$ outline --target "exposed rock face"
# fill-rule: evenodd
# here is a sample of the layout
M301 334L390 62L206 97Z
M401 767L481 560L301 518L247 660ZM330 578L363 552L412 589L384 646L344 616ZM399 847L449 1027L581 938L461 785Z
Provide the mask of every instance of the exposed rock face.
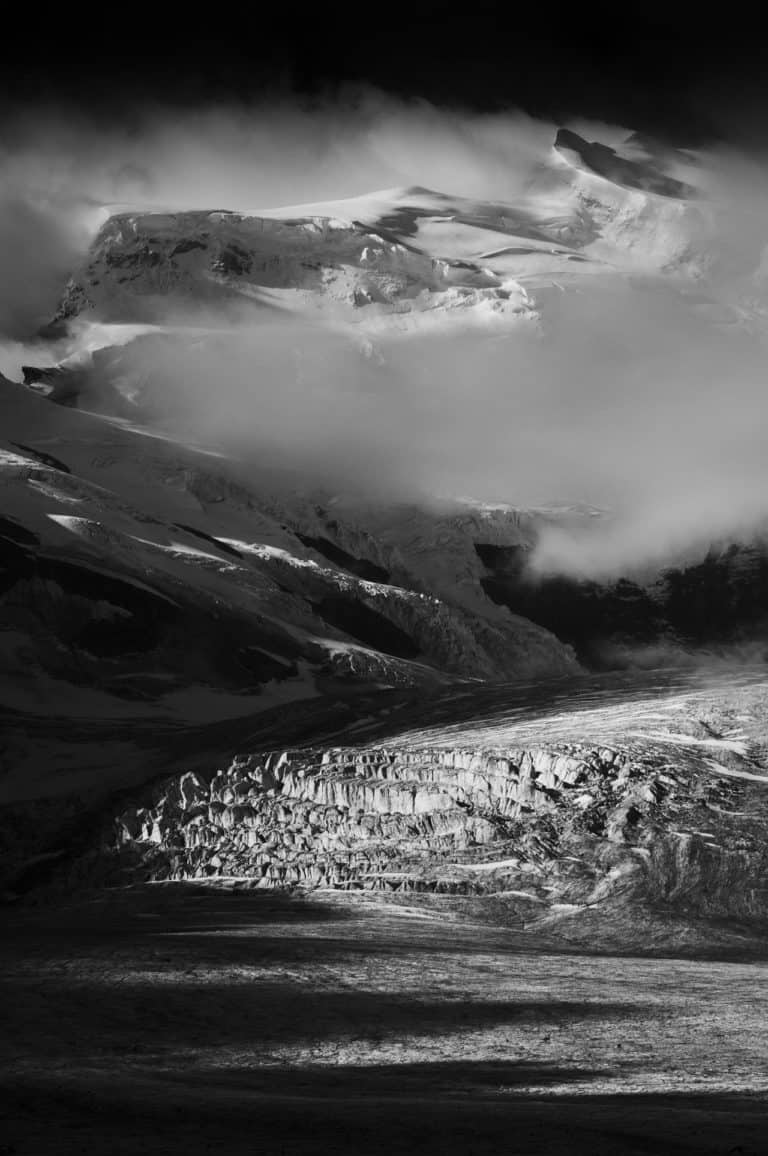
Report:
M689 661L702 651L727 652L732 649L758 660L768 649L768 530L758 528L742 541L721 540L690 549L664 563L628 569L624 576L583 578L564 573L539 573L532 564L541 535L554 526L584 539L604 521L601 511L585 505L530 509L464 504L438 511L412 508L360 511L342 509L345 519L319 508L316 512L324 534L340 545L363 515L379 553L373 554L370 542L358 538L354 548L363 556L386 558L393 570L401 566L435 592L477 614L487 599L516 616L518 622L534 621L574 648L579 659L588 669L613 669L632 664L661 665L670 660Z
M95 798L114 785L156 775L158 759L176 767L174 730L266 713L289 702L319 700L332 712L339 698L358 700L364 688L431 691L456 681L526 679L579 672L574 653L549 632L496 606L476 587L477 603L434 588L429 572L419 573L374 526L286 488L275 491L271 474L189 445L49 402L17 384L0 379L0 488L3 498L0 526L0 655L5 676L1 698L9 717L0 746L0 800L30 799L75 789ZM224 733L217 751L238 749Z
M740 648L758 658L768 647L768 540L763 530L747 542L721 542L655 572L649 569L610 580L582 579L565 575L539 575L527 569L531 550L524 545L477 540L474 545L482 566L478 584L496 602L545 626L572 645L587 667L611 667L641 661L645 652L656 665L664 659L665 651L680 656L707 648L717 651Z
M368 664L375 680L386 678L388 665L397 682L439 681L445 676L496 678L509 676L518 662L523 674L577 670L572 654L544 630L501 613L486 599L485 617L431 591L376 534L336 517L332 542L330 524L307 499L260 489L265 477L247 478L232 464L186 447L114 429L74 410L64 413L8 383L0 388L4 434L11 439L0 460L0 479L4 492L0 621L29 633L39 654L58 658L57 675L69 664L93 673L99 683L129 675L136 655L152 655L159 672L184 667L221 686L245 690L261 677L249 659L233 682L216 658L206 672L205 641L212 641L210 621L216 620L220 655L229 667L245 647L265 648L290 668L301 658L319 666L348 666L352 654L360 676ZM196 633L199 650L182 664L172 634L180 645ZM262 673L269 679L281 671L262 653ZM56 455L43 447L55 442Z
M110 217L95 239L85 264L68 283L54 321L68 320L85 312L105 320L165 320L170 304L204 307L238 300L255 304L263 291L288 290L326 297L356 309L370 305L419 310L435 304L485 303L501 312L529 312L524 292L518 292L513 301L506 282L477 263L432 256L389 232L352 220L341 220L325 215L275 218L224 211L191 211L178 213L123 213Z
M614 149L599 142L589 142L570 129L560 129L556 135L555 148L562 152L573 153L586 168L618 184L646 191L660 196L676 198L688 198L697 196L695 188L671 177L649 160L643 163L623 157Z

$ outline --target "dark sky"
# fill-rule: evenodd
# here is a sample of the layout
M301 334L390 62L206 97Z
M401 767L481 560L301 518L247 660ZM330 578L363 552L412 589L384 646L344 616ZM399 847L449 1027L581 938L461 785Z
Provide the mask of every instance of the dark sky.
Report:
M709 17L704 5L647 5L648 15L635 5L544 5L468 0L455 10L450 3L413 2L287 4L276 0L270 5L192 7L60 5L52 14L36 6L15 6L16 29L4 29L0 90L6 107L39 102L72 102L95 116L115 116L141 100L188 104L250 100L293 93L308 99L349 93L349 87L367 83L394 94L482 110L513 106L557 120L578 114L618 122L688 142L718 133L738 108L754 115L766 104L762 39L758 30L733 7Z

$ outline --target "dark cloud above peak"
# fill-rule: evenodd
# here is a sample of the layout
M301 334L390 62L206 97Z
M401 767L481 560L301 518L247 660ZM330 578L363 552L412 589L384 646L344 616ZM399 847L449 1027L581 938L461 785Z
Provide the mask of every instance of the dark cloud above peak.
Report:
M294 8L262 5L194 15L191 11L136 4L107 19L105 9L86 6L14 13L16 27L4 29L4 59L0 82L7 106L62 100L102 121L129 119L137 100L188 107L203 102L246 102L283 95L307 101L351 96L357 86L372 86L398 97L421 98L448 106L484 112L512 107L557 121L580 115L667 134L683 143L722 132L721 111L728 93L740 89L752 110L766 100L762 47L749 26L735 19L710 20L675 6L620 14L614 5L556 6L546 13L495 0L481 0L456 11L430 0L411 6L364 5L342 0L330 5Z

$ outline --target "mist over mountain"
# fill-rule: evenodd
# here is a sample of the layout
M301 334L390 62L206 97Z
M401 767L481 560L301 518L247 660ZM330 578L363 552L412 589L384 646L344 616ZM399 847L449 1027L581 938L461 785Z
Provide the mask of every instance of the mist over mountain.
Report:
M459 114L369 93L361 101L304 111L288 103L236 112L144 112L129 131L41 117L19 126L4 155L6 254L3 283L4 370L18 380L22 362L47 363L114 338L77 325L144 323L221 330L220 338L129 342L123 370L146 376L155 358L157 412L199 438L251 441L290 470L341 487L425 500L470 494L479 501L534 505L566 494L612 512L584 541L553 533L541 545L536 565L593 574L614 573L753 528L764 516L765 451L761 434L766 170L761 157L723 148L676 150L617 126L577 124L567 131L519 114ZM305 244L290 268L279 251L288 232L257 244L282 270L252 278L253 291L214 290L206 267L192 274L193 254L170 256L173 246L199 245L200 219L162 216L213 209L243 216L231 237L252 251L247 222L306 217L351 222ZM108 262L118 259L107 218L137 220L129 268L86 275L89 308L72 312L69 343L27 349L23 343L55 314L65 277L87 266L89 242ZM180 265L167 284L149 258L155 221L167 232L163 261ZM402 245L385 270L349 273L378 246ZM452 262L437 309L416 299L425 286L435 295L435 261ZM305 259L340 274L310 276Z
M348 684L437 687L447 677L519 680L637 662L697 662L714 651L760 658L768 612L763 586L765 521L763 217L759 157L676 147L621 127L578 123L563 129L519 114L460 114L368 93L355 103L304 108L286 103L243 111L143 112L130 128L44 117L17 121L3 157L9 249L3 277L7 668L27 674L12 693L25 707L84 680L97 715L116 694L144 701L148 712L186 716L193 702L216 718ZM183 632L200 619L195 658L183 657ZM681 591L705 583L692 615ZM213 633L206 622L214 606L226 619ZM40 599L52 601L44 624L34 619ZM148 656L163 674L147 679Z
M169 38L160 12L57 10L20 42L9 26L0 86L0 408L0 987L7 1020L0 1036L0 1152L227 1152L450 1153L598 1153L763 1151L766 998L758 981L768 941L768 437L765 372L768 331L768 163L759 101L738 105L759 37L734 67L727 59L738 20L722 13L707 51L701 14L527 11L480 2L454 16L441 7L175 12Z

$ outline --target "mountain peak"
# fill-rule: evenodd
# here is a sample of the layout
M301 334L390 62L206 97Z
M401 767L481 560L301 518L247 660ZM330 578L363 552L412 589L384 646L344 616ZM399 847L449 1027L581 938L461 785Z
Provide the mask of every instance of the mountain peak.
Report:
M599 176L623 186L670 198L688 199L697 196L697 189L664 173L653 161L638 161L621 156L614 148L596 141L590 142L569 128L559 128L554 143L555 149L569 159L569 154L577 158L576 163Z

